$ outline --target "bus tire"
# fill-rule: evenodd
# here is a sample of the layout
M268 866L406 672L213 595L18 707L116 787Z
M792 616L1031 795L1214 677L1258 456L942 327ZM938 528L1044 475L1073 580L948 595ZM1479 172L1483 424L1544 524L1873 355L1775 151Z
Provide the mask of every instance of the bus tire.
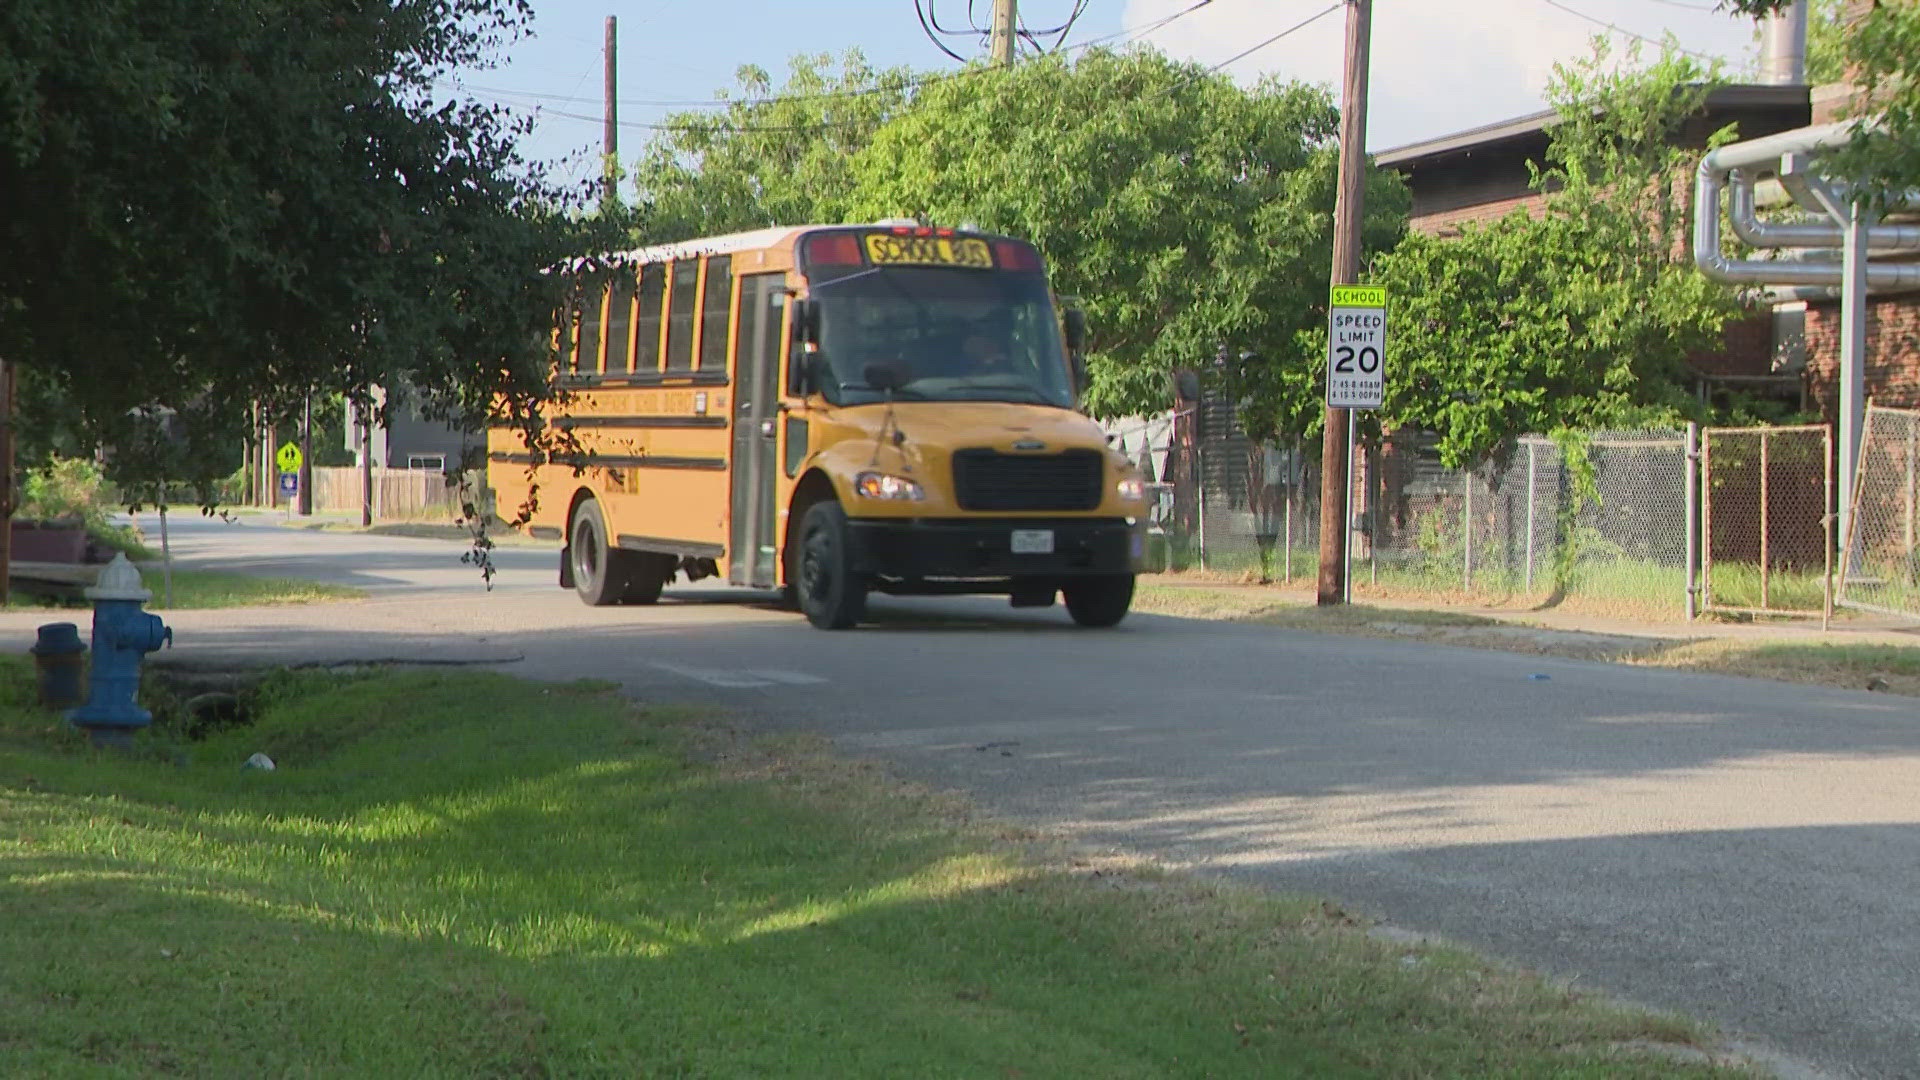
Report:
M865 614L867 583L857 574L852 534L845 515L838 503L829 500L810 505L801 523L798 589L799 606L813 627L828 630L846 629L856 625Z
M670 582L676 570L677 561L673 556L651 552L638 552L614 549L612 553L614 569L621 571L625 582L619 602L631 605L648 605L657 603L666 584Z
M1128 614L1135 587L1135 577L1131 574L1112 574L1087 577L1065 583L1061 591L1068 611L1074 622L1082 627L1103 628L1116 626Z
M575 590L584 603L593 606L607 606L620 602L627 585L626 565L619 552L609 546L604 516L596 500L588 498L576 508L571 522L569 548Z

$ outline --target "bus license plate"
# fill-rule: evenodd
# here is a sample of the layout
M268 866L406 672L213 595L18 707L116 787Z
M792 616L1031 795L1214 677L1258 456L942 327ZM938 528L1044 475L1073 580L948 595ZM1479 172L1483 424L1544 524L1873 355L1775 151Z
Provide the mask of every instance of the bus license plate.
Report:
M1055 549L1053 530L1016 530L1011 532L1011 549L1014 554L1053 554Z

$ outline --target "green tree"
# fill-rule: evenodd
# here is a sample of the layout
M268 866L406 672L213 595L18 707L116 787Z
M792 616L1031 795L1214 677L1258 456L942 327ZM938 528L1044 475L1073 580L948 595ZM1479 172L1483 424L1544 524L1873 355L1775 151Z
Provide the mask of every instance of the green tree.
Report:
M114 445L112 465L122 485L185 481L207 486L230 466L247 403L259 399L283 415L312 390L364 399L370 385L404 382L427 389L443 415L473 424L495 409L539 437L552 319L572 281L544 272L562 259L595 247L611 221L569 212L578 196L542 185L515 155L513 126L500 111L436 97L437 81L456 68L479 65L531 16L522 0L399 0L377 4L315 4L292 0L15 0L0 8L0 238L0 357L29 369L32 389L22 403L52 410L22 417L22 426L68 425L78 445ZM171 415L168 438L153 437L147 419Z
M1636 67L1637 49L1616 69L1602 41L1584 63L1558 67L1548 97L1558 111L1545 166L1535 168L1535 187L1547 193L1538 218L1519 211L1489 225L1466 227L1457 239L1417 235L1373 262L1371 280L1390 288L1393 379L1389 381L1384 421L1438 432L1442 459L1454 467L1482 459L1525 432L1670 420L1688 410L1683 363L1688 354L1718 347L1727 321L1741 310L1738 293L1697 273L1686 254L1688 219L1684 179L1699 153L1676 144L1683 124L1700 111L1712 75L1671 48L1646 68ZM1730 128L1712 136L1716 144L1732 137Z
M844 220L854 178L847 161L870 142L875 132L907 104L915 79L907 69L874 70L857 50L850 50L838 63L826 55L795 56L787 83L776 91L766 70L748 65L738 71L739 97L729 100L723 111L688 110L669 117L630 171L642 206L647 207L643 241L671 241L765 227Z
M1325 321L1335 183L1337 113L1324 89L1270 80L1249 89L1222 75L1148 51L1090 50L1075 59L1048 58L926 84L853 161L852 214L868 220L896 216L997 230L1034 240L1048 259L1056 290L1082 300L1090 319L1091 408L1108 416L1164 408L1169 400L1167 372L1175 367L1204 367L1239 401L1252 432L1263 435L1308 431L1318 420L1315 356L1302 351L1301 330ZM1369 248L1390 247L1404 229L1408 197L1398 176L1374 174L1369 181L1366 238ZM1222 350L1235 361L1217 370L1211 362Z

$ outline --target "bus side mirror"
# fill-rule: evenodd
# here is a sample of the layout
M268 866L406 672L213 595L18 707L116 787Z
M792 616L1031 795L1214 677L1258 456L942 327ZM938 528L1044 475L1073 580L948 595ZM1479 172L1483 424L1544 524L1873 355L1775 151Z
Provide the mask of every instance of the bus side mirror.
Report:
M787 395L794 397L806 397L817 389L819 381L817 377L820 361L820 353L795 348L790 357L788 366Z
M1068 308L1064 314L1064 324L1066 344L1070 352L1077 354L1085 350L1087 327L1085 312L1078 308Z
M796 343L809 343L818 344L820 329L820 313L818 301L796 298L790 302L792 323L792 340Z
M1077 350L1070 352L1070 359L1076 397L1084 397L1092 385L1084 354Z

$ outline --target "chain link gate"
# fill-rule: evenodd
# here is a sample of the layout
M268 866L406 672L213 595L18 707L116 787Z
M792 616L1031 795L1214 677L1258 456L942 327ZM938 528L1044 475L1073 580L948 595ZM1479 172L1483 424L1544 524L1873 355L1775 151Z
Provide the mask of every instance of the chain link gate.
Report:
M1920 522L1915 521L1920 499L1920 411L1869 406L1866 414L1837 598L1839 605L1890 615L1920 616Z
M1774 615L1786 614L1830 616L1834 600L1833 569L1834 482L1830 427L1823 425L1746 428L1705 428L1702 432L1702 611Z

